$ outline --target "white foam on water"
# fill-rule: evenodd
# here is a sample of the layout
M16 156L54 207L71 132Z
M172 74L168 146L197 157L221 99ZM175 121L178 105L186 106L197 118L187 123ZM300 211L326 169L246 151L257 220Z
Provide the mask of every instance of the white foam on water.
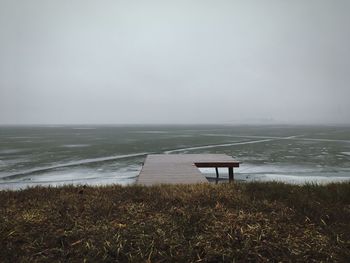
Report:
M166 131L163 131L153 130L150 130L146 131L135 131L131 133L149 134L166 134L170 132Z
M0 161L0 165L6 166L10 166L16 164L23 163L27 163L31 161L29 159L21 158L14 158L12 159L1 159Z
M350 143L350 140L345 140L329 139L324 139L308 138L299 138L296 140L309 141L324 142L335 142Z
M227 134L219 134L219 133L217 134L213 133L215 134L207 133L201 133L203 134L199 134L203 136L216 137L237 137L241 138L243 136L238 136Z
M116 180L113 178L106 178L102 179L98 178L99 179L85 179L69 181L44 182L28 182L8 183L0 184L0 190L18 190L25 189L29 187L41 186L60 187L58 186L73 185L77 186L80 185L101 186L111 185L115 184L124 186L133 184L136 181L133 179L122 179Z
M302 135L295 135L293 136L283 137L279 137L275 138L258 140L249 141L245 141L237 142L237 141L230 143L217 144L209 145L196 146L192 147L182 148L171 150L166 151L163 153L168 154L179 152L186 152L194 150L208 149L213 148L224 147L228 147L240 145L254 144L267 142L279 140L287 140L296 138Z
M55 169L81 165L108 161L112 160L116 160L128 158L144 156L148 154L150 154L146 152L142 152L144 153L139 153L122 155L103 157L93 158L74 161L68 162L61 164L53 165L51 166L41 167L30 169L24 171L20 171L15 173L7 173L2 175L1 177L10 179L12 177L16 177L21 175L25 175L40 172L44 172L49 170L53 170Z
M87 144L64 144L66 145L62 145L61 147L70 148L77 148L88 147L91 145Z
M257 143L266 142L274 140L275 139L264 139L266 140L251 141L237 142L221 144L206 145L200 146L196 146L192 147L182 148L171 150L166 151L163 153L168 154L179 152L183 152L187 153L188 151L197 150L214 148L223 147L228 147L238 145L253 144Z
M7 154L11 154L18 153L23 151L23 149L7 149L3 150L0 150L0 154L5 154L3 155Z
M340 152L344 155L350 155L350 152Z
M338 182L343 182L350 181L350 169L344 168L329 168L327 169L321 166L308 166L286 165L249 165L245 164L240 167L234 169L235 179L248 182L253 181L270 182L274 181L300 185L308 183L323 184ZM212 178L216 177L215 168L198 168L205 176ZM219 178L228 179L228 168L218 168L219 174Z
M41 138L38 136L12 136L7 138L12 139L17 139L15 140L22 139L30 139Z
M325 139L319 138L308 138L302 137L305 135L295 135L297 136L292 136L287 139L296 140L297 140L313 142L335 142L350 143L350 140L343 140L331 139L323 138ZM256 138L275 139L286 139L285 137L271 136L263 136L243 135L239 135L221 134L208 134L205 133L200 135L211 136L231 137L250 138Z
M114 170L93 168L71 168L59 170L49 171L45 173L28 176L21 179L7 180L0 181L0 189L12 189L12 190L35 186L58 186L74 184L75 185L101 185L116 184L125 185L134 183L141 167L140 165L132 165L127 167L123 167Z
M294 166L290 165L286 166L280 166L268 164L267 165L265 164L266 165L248 166L242 166L242 170L238 172L247 174L266 173L304 173L321 172L322 168L309 167L305 166Z
M92 127L74 127L71 129L78 130L95 130L98 128Z
M307 166L297 165L282 165L264 164L256 165L244 163L242 164L241 164L239 168L234 169L235 173L240 174L253 174L276 173L282 173L286 174L291 173L297 174L314 173L319 173L324 172L324 168L322 167ZM204 173L212 173L214 170L214 168L200 168L200 171ZM219 168L219 171L226 172L227 174L227 168Z

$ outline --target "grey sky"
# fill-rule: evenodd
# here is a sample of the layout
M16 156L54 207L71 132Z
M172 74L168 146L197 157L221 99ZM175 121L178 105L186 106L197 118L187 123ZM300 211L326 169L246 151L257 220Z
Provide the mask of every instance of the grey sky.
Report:
M243 1L226 0L146 1L30 0L0 0L0 124L106 123L242 123L269 120L286 123L350 123L350 0L270 0Z

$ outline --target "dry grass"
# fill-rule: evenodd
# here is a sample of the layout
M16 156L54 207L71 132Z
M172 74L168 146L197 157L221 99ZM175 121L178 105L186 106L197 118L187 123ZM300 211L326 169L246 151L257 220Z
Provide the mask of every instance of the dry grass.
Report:
M0 262L67 261L79 262L116 261L186 262L201 261L209 262L230 261L290 261L294 262L347 261L350 257L350 183L321 186L308 185L303 187L272 183L248 183L250 184L192 185L160 186L152 187L130 186L87 187L35 188L15 192L5 191L0 192Z

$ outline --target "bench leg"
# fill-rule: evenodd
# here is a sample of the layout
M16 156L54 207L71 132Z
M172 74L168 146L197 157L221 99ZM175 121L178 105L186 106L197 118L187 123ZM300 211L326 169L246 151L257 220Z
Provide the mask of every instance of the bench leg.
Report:
M229 173L229 182L233 182L234 178L234 176L233 167L229 167L228 169Z
M216 175L216 183L217 185L219 178L219 174L218 169L219 168L215 167Z

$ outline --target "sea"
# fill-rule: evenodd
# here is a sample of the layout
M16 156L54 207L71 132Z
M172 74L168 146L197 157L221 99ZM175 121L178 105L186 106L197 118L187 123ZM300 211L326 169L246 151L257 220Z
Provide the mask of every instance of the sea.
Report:
M52 125L50 126L0 126L0 190L14 190L37 186L59 186L67 184L82 185L105 185L112 184L129 185L135 182L147 154L223 153L233 157L242 164L235 170L235 180L244 182L257 181L275 181L296 184L321 184L350 181L350 126L304 126L282 125L134 125L123 126L101 125ZM215 170L210 168L200 168L201 172L212 182L215 177ZM221 182L226 182L228 177L226 169L219 169Z

